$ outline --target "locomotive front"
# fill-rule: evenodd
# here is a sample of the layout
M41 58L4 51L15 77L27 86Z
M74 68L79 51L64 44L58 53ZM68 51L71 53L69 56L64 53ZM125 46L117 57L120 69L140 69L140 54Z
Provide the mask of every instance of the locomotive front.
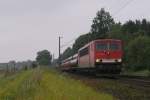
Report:
M106 72L111 73L109 72L116 73L120 73L121 69L122 61L123 53L122 46L122 42L121 40L105 39L107 40L103 40L95 41L95 64L98 69L102 72Z

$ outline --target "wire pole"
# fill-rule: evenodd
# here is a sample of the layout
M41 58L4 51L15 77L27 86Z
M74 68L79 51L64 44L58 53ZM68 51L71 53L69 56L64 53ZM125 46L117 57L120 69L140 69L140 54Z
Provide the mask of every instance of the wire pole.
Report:
M53 63L55 59L55 54L53 52L52 59Z
M58 63L60 67L61 61L61 37L59 35L59 54Z

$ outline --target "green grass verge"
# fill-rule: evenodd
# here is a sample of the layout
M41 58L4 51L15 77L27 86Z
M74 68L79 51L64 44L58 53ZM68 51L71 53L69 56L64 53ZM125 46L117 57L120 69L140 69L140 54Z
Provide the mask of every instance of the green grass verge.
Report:
M35 70L24 71L8 77L1 77L0 80L0 100L113 100L114 98L110 95L103 93L98 93L91 88L85 85L79 81L71 79L62 75L58 73L53 70L45 69L47 68L44 68L40 69L33 69Z

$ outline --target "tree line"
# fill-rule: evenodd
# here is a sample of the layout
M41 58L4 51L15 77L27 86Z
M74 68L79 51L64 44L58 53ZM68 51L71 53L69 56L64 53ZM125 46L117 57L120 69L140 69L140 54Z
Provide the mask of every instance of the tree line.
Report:
M134 20L130 20L124 23L119 22L115 22L109 12L105 11L105 10L103 7L101 10L97 12L96 16L93 20L93 22L91 26L90 32L89 32L78 37L72 47L69 47L62 53L61 58L62 60L67 58L76 53L79 49L80 48L89 42L96 39L104 39L108 38L119 39L123 40L124 48L124 61L123 65L126 70L131 70L135 71L139 70L143 70L147 69L150 70L150 21L146 20L147 19L138 20L132 21Z

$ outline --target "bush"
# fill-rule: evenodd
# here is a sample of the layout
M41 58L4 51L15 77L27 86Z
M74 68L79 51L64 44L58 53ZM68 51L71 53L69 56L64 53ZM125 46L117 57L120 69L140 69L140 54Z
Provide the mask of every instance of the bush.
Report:
M36 68L38 66L36 62L32 62L32 68Z
M39 51L37 54L36 60L39 65L47 65L51 64L52 57L51 53L47 50L41 50L43 51Z
M127 48L127 53L126 57L127 55L127 60L128 66L130 66L129 68L135 71L138 70L149 69L150 65L150 38L149 38L145 36L140 36L136 38L130 42Z

